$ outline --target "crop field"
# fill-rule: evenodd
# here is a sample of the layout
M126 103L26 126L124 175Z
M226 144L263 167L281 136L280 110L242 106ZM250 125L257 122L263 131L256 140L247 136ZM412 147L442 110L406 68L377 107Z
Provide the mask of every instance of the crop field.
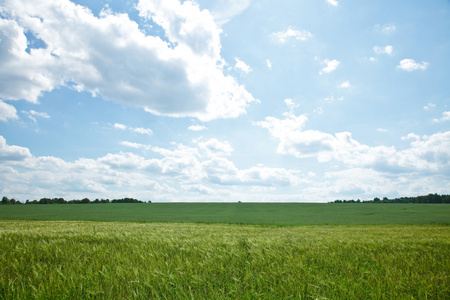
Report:
M330 203L318 204L296 203L153 203L151 204L108 204L20 205L6 205L0 206L0 220L62 220L140 222L212 223L267 225L294 226L301 225L323 225L418 224L445 224L450 225L450 204L338 204Z
M447 205L341 205L297 206L281 223L281 214L286 208L245 204L228 204L228 215L218 213L225 206L191 205L190 210L182 212L190 204L179 204L172 215L161 213L169 207L159 206L160 221L146 210L155 208L154 204L109 205L28 205L0 207L0 299L450 299L450 230ZM265 223L263 216L268 217L267 207L272 208L272 219ZM54 213L63 213L62 209L74 209L72 214L64 214L54 217ZM229 212L236 208L245 212L232 217ZM131 212L140 209L141 213L131 219ZM119 222L113 221L121 210L123 215ZM109 214L99 214L100 208L110 210ZM322 216L317 207L326 207ZM81 221L97 217L96 221ZM208 219L207 213L216 213ZM333 216L331 207L338 216ZM419 217L420 209L424 218ZM347 224L340 219L346 218Z

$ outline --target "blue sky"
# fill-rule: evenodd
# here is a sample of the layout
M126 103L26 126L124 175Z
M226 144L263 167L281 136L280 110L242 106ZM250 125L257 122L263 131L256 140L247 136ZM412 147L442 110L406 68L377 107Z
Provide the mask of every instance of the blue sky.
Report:
M135 1L1 0L0 7L0 190L3 195L21 200L60 196L66 199L131 197L154 201L294 201L325 202L337 199L366 199L420 195L431 193L450 193L450 1L365 1L319 0L284 1L218 0L212 1L146 0Z

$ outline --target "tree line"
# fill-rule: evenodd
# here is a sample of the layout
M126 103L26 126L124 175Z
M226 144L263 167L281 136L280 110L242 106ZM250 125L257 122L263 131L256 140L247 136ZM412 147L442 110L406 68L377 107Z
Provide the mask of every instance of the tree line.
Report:
M24 203L18 200L13 199L15 198L10 199L5 196L1 199L0 205L9 205L32 204L86 204L109 203L144 203L146 202L132 198L112 199L114 200L104 199L96 199L92 201L88 198L84 198L80 200L71 200L67 201L63 198L42 198L39 200L28 200ZM149 200L148 203L152 203Z
M389 199L385 197L381 199L376 197L372 200L365 200L361 201L360 199L356 200L335 200L334 203L450 203L450 195L441 195L434 193L436 194L430 194L421 196L411 197L404 197Z

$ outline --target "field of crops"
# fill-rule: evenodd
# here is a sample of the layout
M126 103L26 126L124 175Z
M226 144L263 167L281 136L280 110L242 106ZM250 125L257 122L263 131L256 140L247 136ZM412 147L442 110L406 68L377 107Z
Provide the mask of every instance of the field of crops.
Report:
M247 299L450 299L450 226L416 225L316 226L279 227L206 224L90 222L53 221L0 221L0 299Z
M151 204L99 204L57 205L6 205L0 206L0 219L15 220L62 220L144 222L161 222L214 223L293 226L302 225L320 225L407 224L445 224L450 225L450 204L338 204L330 203L318 204L296 203L153 203Z
M450 229L446 207L442 206L439 213L434 209L440 206L422 206L423 218L413 226L413 216L417 216L421 206L367 205L326 205L321 207L338 207L335 211L340 217L331 218L331 209L320 215L316 207L306 206L296 212L303 225L292 226L295 218L287 213L286 223L262 223L267 225L249 225L217 223L205 224L200 222L224 220L256 224L259 219L253 209L266 216L268 207L272 209L272 222L280 219L281 207L229 204L228 209L241 208L247 214L221 215L217 209L215 220L207 218L207 213L215 213L211 206L192 206L183 214L175 208L173 217L186 223L169 222L169 213L161 215L165 223L154 222L154 217L143 220L144 213L138 214L140 222L132 222L131 211L150 209L154 204L119 205L102 206L111 210L108 221L78 221L83 218L93 218L97 214L81 212L88 207L95 212L103 205L23 205L14 210L0 206L0 219L10 210L9 219L0 221L0 299L450 299ZM55 208L73 209L77 221L50 221ZM40 216L41 220L17 220L21 208L24 218ZM401 222L395 223L387 208L399 215ZM123 217L119 223L111 220L121 212ZM336 225L344 215L348 225ZM34 215L28 211L29 207L37 210ZM363 214L367 216L365 224L362 218ZM70 214L57 216L62 219ZM168 207L160 206L160 212Z

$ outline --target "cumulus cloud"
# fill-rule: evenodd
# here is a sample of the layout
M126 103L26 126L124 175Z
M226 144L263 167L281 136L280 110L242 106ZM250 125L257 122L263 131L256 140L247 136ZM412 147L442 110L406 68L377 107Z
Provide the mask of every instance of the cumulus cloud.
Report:
M193 131L202 131L208 129L203 125L192 125L190 126L186 129Z
M7 145L6 140L3 136L0 136L0 161L22 161L26 159L31 157L31 154L28 148L17 146L12 145L14 146Z
M441 118L437 118L433 119L433 122L437 123L441 122L450 121L450 111L447 111L442 113L442 117Z
M243 61L238 58L235 58L236 63L235 64L234 68L237 70L239 70L247 74L252 71L252 70L249 65L248 65Z
M305 41L312 37L313 35L309 32L305 30L298 30L292 27L287 27L289 28L283 31L272 33L272 37L276 40L281 43L285 43L292 39L303 41Z
M336 70L340 63L338 60L330 60L326 59L321 62L321 63L325 65L327 65L318 73L321 75L325 73L329 73L335 70Z
M308 121L306 115L297 116L288 112L283 120L273 117L267 117L264 121L256 122L255 124L268 130L271 136L279 141L277 153L303 158L314 157L320 162L327 162L333 160L355 167L368 167L395 172L401 172L414 170L438 172L450 165L449 161L450 155L447 150L450 149L450 131L421 137L412 142L410 148L403 150L398 150L394 147L378 146L372 147L360 143L352 138L352 134L348 132L341 132L332 134L314 130L305 130L305 126Z
M17 112L15 108L15 107L0 100L0 121L4 121L5 122L9 120L10 119L18 119Z
M162 40L159 36L145 35L126 14L115 14L106 9L97 17L84 7L65 0L48 0L37 2L29 0L6 0L3 4L3 13L10 18L0 20L0 36L2 43L0 59L3 67L0 71L0 98L7 100L24 99L35 103L43 92L52 91L56 86L69 85L79 91L86 91L104 98L131 105L141 107L154 114L178 117L191 116L204 120L233 117L243 114L250 102L256 101L250 93L232 77L223 73L224 61L220 54L220 30L209 11L200 9L194 2L173 0L164 1L152 0L141 0L136 6L141 17L150 19L163 28L168 40ZM27 51L27 40L24 31L31 32L45 43L46 47Z
M216 195L221 186L234 187L269 186L273 187L299 184L303 181L300 171L281 168L273 168L260 165L244 169L238 168L228 157L233 150L228 142L215 139L194 142L192 146L174 143L168 148L155 147L129 142L121 142L125 146L140 149L144 148L162 157L145 157L128 152L110 153L96 159L81 158L72 162L65 161L56 157L33 157L27 148L8 145L4 138L0 136L0 187L4 192L7 187L12 187L14 191L20 191L24 197L41 197L49 194L73 197L79 196L106 197L137 196L142 195L149 199L161 199L162 192L166 197L175 198L181 190L207 195Z
M426 70L429 64L427 62L423 62L419 63L412 59L402 59L397 67L398 68L409 72L417 70L422 70L422 71Z

